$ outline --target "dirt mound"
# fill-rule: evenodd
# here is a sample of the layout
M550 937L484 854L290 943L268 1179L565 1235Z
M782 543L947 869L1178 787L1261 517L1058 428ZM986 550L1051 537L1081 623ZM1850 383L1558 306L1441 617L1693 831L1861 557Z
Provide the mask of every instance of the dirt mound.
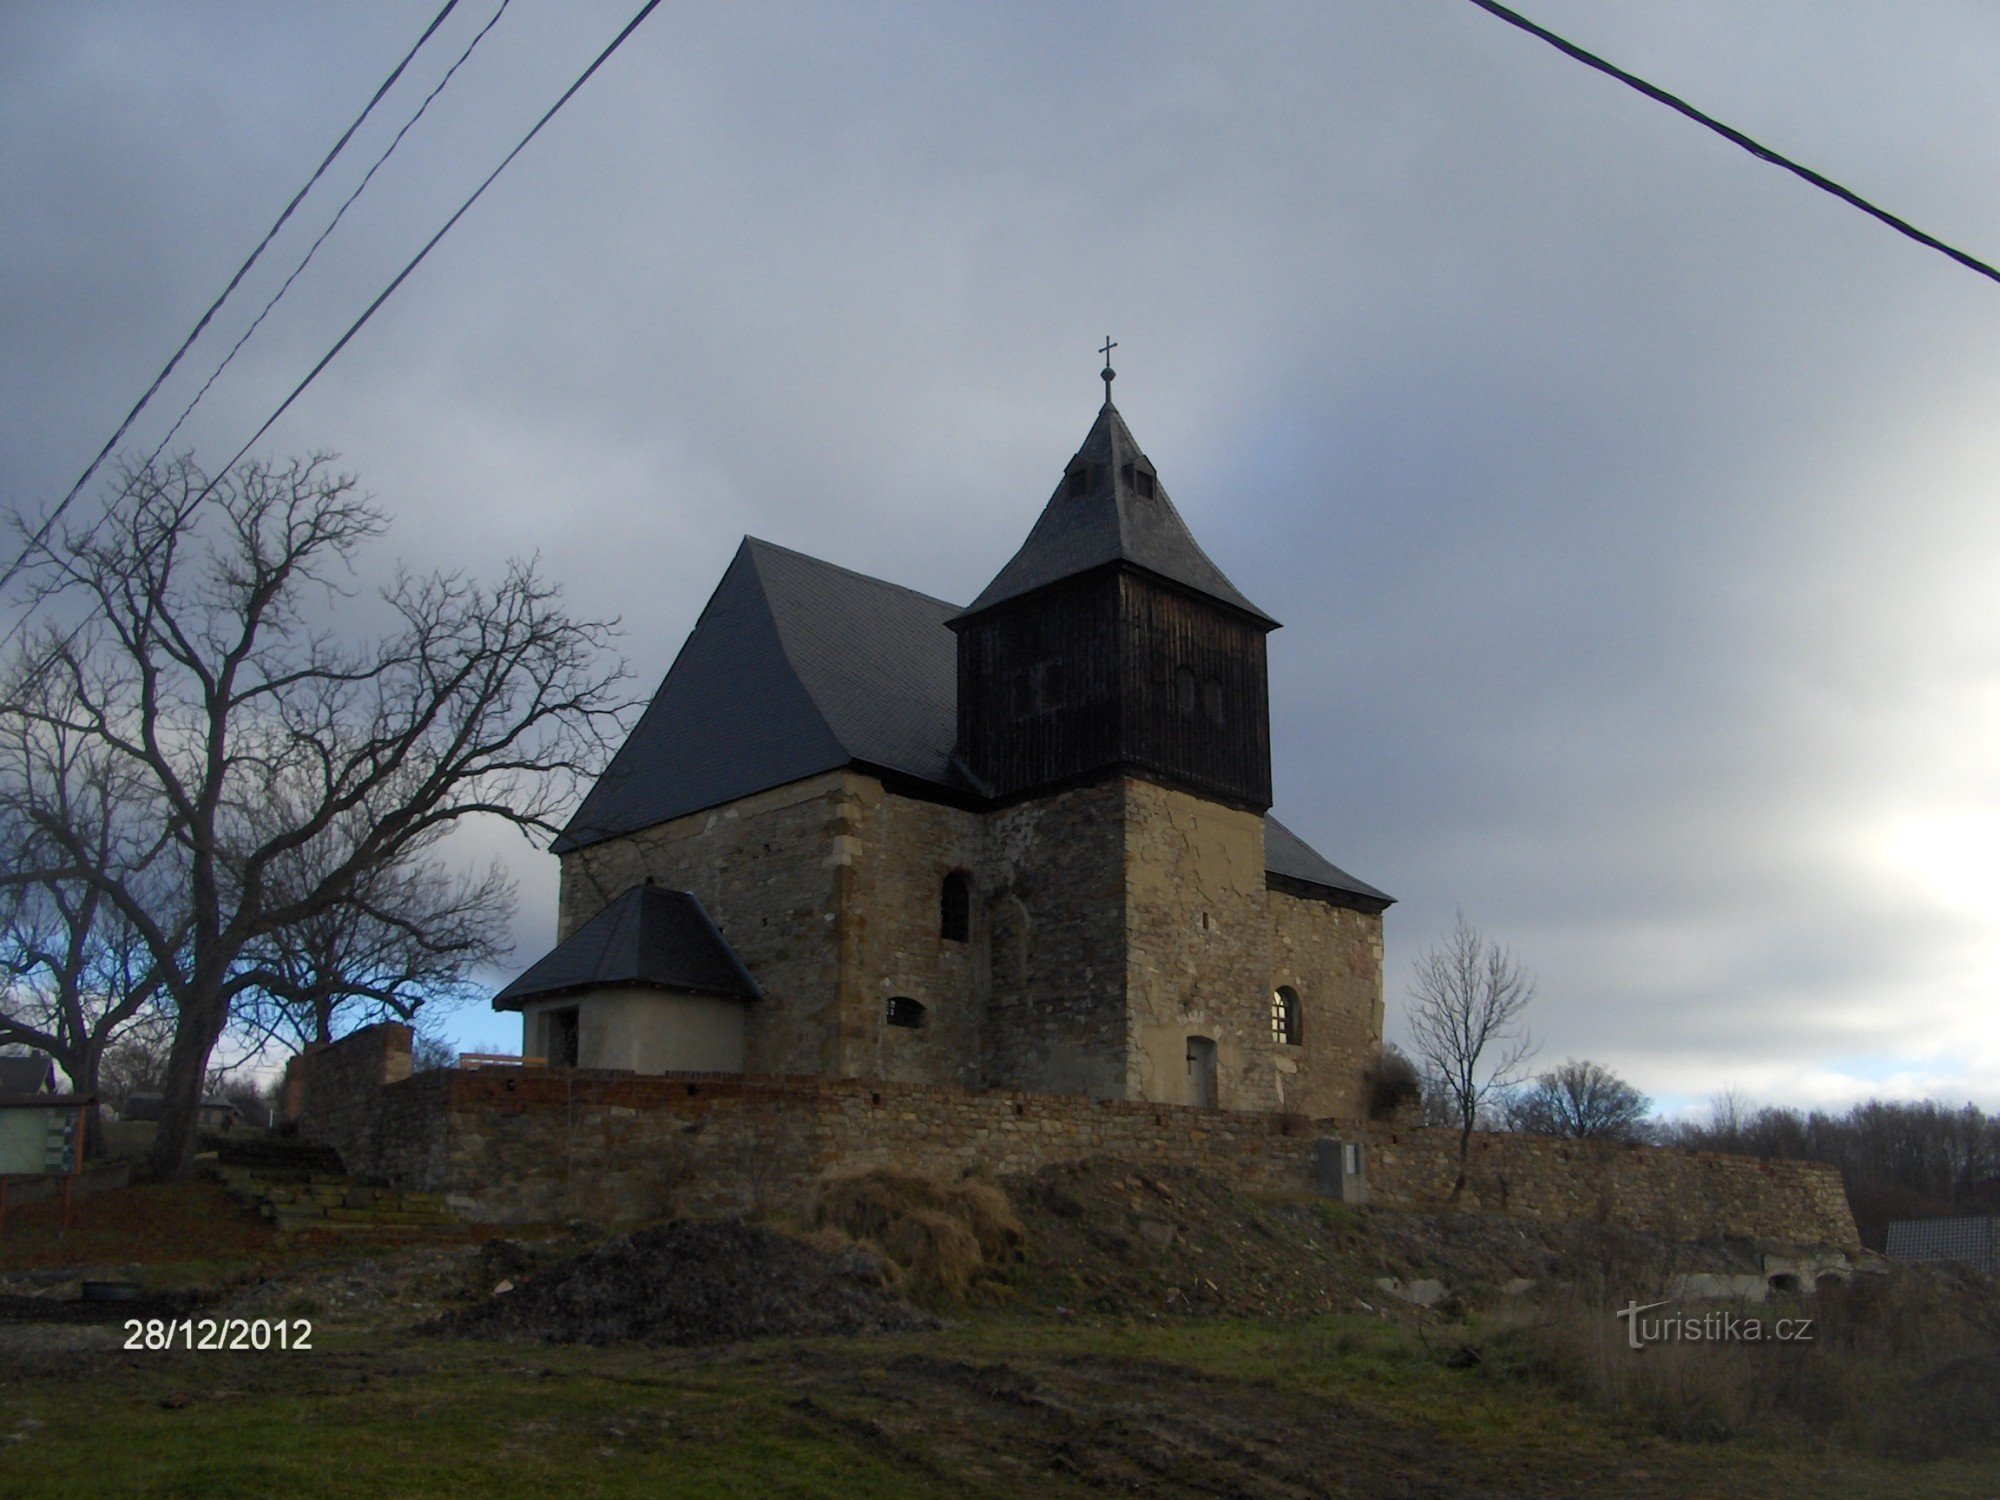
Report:
M550 1267L477 1307L447 1315L431 1327L437 1332L483 1337L536 1338L559 1343L603 1344L627 1341L673 1344L707 1344L770 1336L815 1336L919 1330L939 1326L932 1316L881 1289L882 1263L861 1253L829 1254L762 1227L735 1221L677 1222L614 1237L590 1252Z

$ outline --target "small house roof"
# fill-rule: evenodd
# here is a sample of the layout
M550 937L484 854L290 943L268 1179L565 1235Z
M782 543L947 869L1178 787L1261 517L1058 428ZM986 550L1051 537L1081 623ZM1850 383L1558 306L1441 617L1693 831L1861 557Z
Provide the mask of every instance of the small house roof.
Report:
M48 1058L38 1055L23 1056L0 1056L0 1096L19 1096L52 1092L54 1088L54 1065Z
M614 986L650 987L753 1000L763 992L692 893L639 885L619 896L494 997L494 1009L518 1009L529 1000Z

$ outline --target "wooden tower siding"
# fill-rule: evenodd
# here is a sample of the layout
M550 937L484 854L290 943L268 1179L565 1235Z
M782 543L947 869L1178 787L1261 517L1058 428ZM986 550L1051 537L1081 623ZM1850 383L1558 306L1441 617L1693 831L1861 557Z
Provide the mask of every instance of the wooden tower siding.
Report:
M959 637L958 729L964 762L1002 799L1119 769L1134 771L1261 813L1271 804L1265 628L1215 603L1122 567L1100 569L1006 604L964 624ZM1194 701L1184 705L1176 674L1191 673Z

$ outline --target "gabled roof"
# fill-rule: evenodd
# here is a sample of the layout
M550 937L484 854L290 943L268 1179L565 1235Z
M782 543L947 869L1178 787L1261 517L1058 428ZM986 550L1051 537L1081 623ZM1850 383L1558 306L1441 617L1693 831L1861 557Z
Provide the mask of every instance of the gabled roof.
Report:
M1394 898L1348 874L1327 860L1276 819L1267 815L1264 824L1266 874L1359 898L1367 903L1385 908L1394 902Z
M950 788L970 790L951 764L956 732L956 647L945 623L957 606L752 538L745 539L649 707L556 842L559 853L853 763L877 767Z
M1195 541L1114 405L1107 401L1024 544L960 618L1105 565L1123 562L1240 610L1272 629L1278 624L1241 594ZM1071 493L1072 475L1080 475L1078 492ZM1150 496L1141 491L1150 482Z
M611 986L641 986L755 1000L763 993L692 893L641 886L629 889L494 997L495 1009L516 1009L529 1000Z
M50 1092L53 1088L53 1064L47 1057L36 1055L23 1056L0 1056L0 1096L21 1096Z

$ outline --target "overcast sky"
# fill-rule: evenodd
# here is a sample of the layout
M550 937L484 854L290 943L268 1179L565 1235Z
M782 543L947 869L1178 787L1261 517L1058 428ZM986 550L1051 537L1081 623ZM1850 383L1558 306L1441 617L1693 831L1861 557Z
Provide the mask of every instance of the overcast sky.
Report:
M1875 1094L2000 1103L2000 504L2000 289L1459 0L1293 5L663 6L526 152L264 442L268 455L335 449L397 518L376 563L497 571L509 555L537 553L581 609L621 614L636 675L657 682L744 532L954 600L970 599L1018 545L1095 414L1100 340L1117 338L1118 404L1206 550L1284 629L1270 641L1277 812L1336 862L1400 897L1387 916L1390 1035L1399 1034L1411 959L1462 911L1534 970L1543 1058L1598 1058L1674 1108L1731 1085L1757 1101L1839 1106ZM0 503L42 509L69 485L434 10L420 5L41 5L0 5ZM1975 0L1681 0L1670 6L1522 0L1530 15L1979 256L2000 260L2000 17ZM175 441L222 463L637 7L516 0ZM464 0L131 434L146 452L498 0ZM554 857L496 840L520 875L519 962L553 941ZM465 1046L518 1047L514 1021L477 1012L454 1027Z

